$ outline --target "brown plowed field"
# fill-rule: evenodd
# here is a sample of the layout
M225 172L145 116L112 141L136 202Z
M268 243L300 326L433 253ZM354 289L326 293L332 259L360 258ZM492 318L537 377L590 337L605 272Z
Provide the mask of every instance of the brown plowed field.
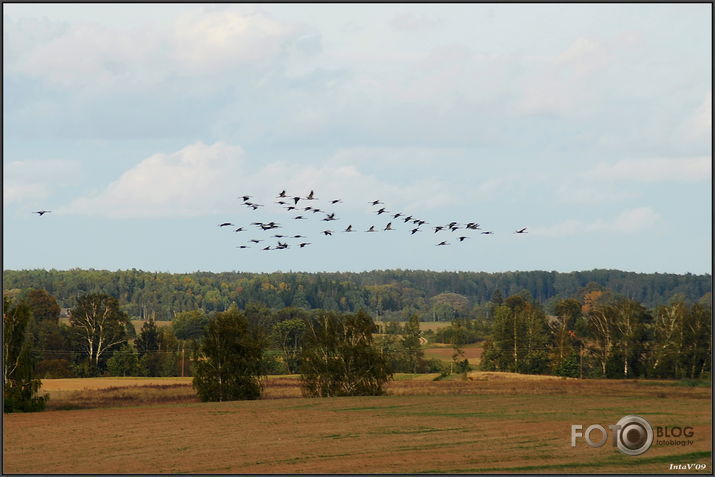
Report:
M424 357L427 359L436 358L445 361L451 361L455 349L448 345L444 346L431 346L424 349ZM464 358L468 359L471 364L476 365L480 363L483 352L483 348L481 345L477 346L473 345L462 346L461 348L464 354Z
M669 464L707 464L706 474L712 471L711 388L688 388L662 382L579 380L494 373L470 373L469 380L431 381L432 376L399 376L390 384L388 396L311 399L287 396L299 394L296 378L271 378L266 387L267 400L214 403L190 402L4 415L3 469L4 473L411 473L504 472L557 473L669 473ZM654 426L693 426L692 446L676 447L655 444L643 456L624 456L609 444L600 448L587 447L581 440L575 448L570 447L570 425L613 424L626 414L641 414ZM111 389L167 385L188 387L189 381L141 380L140 386L121 380L102 387L99 378L85 392L75 380L54 380L44 383L49 393L68 392L103 393Z

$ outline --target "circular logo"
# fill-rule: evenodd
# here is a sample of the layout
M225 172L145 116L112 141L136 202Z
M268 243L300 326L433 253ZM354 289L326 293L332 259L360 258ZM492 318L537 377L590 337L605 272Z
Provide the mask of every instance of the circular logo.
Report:
M642 454L649 449L653 441L653 431L649 422L640 416L630 415L622 418L618 421L617 446L622 453L633 456Z

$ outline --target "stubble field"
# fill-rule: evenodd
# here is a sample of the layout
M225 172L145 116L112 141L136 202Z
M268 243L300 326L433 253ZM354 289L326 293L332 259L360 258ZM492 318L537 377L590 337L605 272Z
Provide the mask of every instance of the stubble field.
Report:
M431 381L437 375L398 375L389 387L387 396L310 399L300 397L297 377L276 377L268 379L264 400L200 404L191 393L190 378L107 378L45 381L43 387L56 403L88 408L4 415L3 472L8 473L465 473L494 472L575 473L671 473L670 464L707 464L704 473L712 473L712 421L710 388L677 386L673 382L581 380L494 373L473 372L466 379ZM643 416L654 426L693 426L692 444L678 447L654 444L644 455L633 457L623 455L609 444L595 449L580 441L574 449L570 444L570 425L613 424L629 413Z

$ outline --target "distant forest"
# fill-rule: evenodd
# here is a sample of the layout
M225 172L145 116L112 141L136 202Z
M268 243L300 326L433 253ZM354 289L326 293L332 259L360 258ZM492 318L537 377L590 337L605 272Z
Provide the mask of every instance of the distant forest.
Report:
M495 273L475 272L443 272L412 270L387 270L353 273L285 273L199 272L178 274L149 272L134 269L121 271L71 269L66 271L52 270L4 270L3 289L5 294L20 294L31 288L44 289L65 309L75 306L77 297L90 293L106 293L117 298L122 309L134 318L164 320L170 320L179 312L201 309L207 312L227 310L233 302L242 310L250 303L261 304L274 309L292 307L353 312L364 309L374 316L387 320L406 320L410 314L416 313L424 320L448 321L454 318L453 309L455 300L460 304L459 308L477 311L484 309L495 296L504 297L519 294L544 305L547 310L560 299L582 296L592 288L607 289L618 295L637 301L649 308L668 303L676 294L690 302L696 301L712 291L712 275L645 274L612 270L597 270L565 273L541 271L522 271Z

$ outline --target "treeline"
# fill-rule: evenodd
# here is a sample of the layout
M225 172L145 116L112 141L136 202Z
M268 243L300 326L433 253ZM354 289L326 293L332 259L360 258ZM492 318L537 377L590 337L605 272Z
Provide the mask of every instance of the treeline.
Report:
M545 308L524 292L504 298L495 292L479 319L460 312L467 299L457 294L445 294L442 305L450 307L454 316L450 325L431 335L434 340L453 345L454 351L450 365L424 359L419 314L413 313L406 324L377 322L364 309L354 313L290 307L272 309L259 303L250 303L240 310L234 303L224 312L209 312L199 309L177 313L170 325L159 327L154 319L147 320L138 334L116 298L104 293L90 293L79 296L69 314L69 325L60 322L60 305L45 289L27 289L13 297L3 296L4 390L6 409L33 410L42 408L47 397L37 395L40 378L54 377L123 376L190 376L212 376L210 389L225 379L204 361L214 352L219 353L213 359L249 369L252 378L240 387L251 396L260 395L260 376L268 374L301 374L306 395L334 395L382 392L382 386L394 372L465 372L471 368L460 346L485 339L481 368L487 370L580 377L710 379L712 363L712 297L709 292L694 303L677 294L668 303L648 309L639 302L592 284L584 294L552 303L547 314ZM231 349L241 349L249 361L233 355ZM381 335L374 340L372 334L378 330Z
M682 378L697 379L710 378L712 362L712 295L707 295L697 302L689 303L681 297L675 297L668 303L649 310L638 302L605 290L592 290L579 299L563 299L553 306L553 315L547 316L540 305L516 295L494 304L491 338L485 343L481 369L536 374L551 374L573 377L633 378Z
M56 300L43 289L34 289L12 300L5 296L3 314L6 324L19 322L13 335L24 353L22 361L32 368L32 374L38 378L90 377L95 376L193 376L196 364L195 357L214 321L225 312L207 312L196 310L178 313L169 326L158 326L156 321L148 319L137 333L127 314L119 306L117 299L106 294L89 294L81 296L71 311L68 325L59 320L60 308ZM297 374L302 370L306 331L317 329L311 323L328 320L334 328L356 316L363 325L362 335L367 336L367 320L374 331L380 330L370 315L362 310L354 314L325 310L310 310L288 307L276 311L255 302L240 310L234 304L228 309L241 312L263 347L260 356L260 370L266 374ZM439 364L426 362L422 357L419 322L414 314L408 324L400 328L400 335L386 335L375 343L382 357L389 354L389 372L419 372L439 369Z
M676 294L689 301L696 301L712 289L711 275L644 274L611 270L597 270L565 273L541 271L492 273L474 272L440 272L412 270L391 270L356 273L270 273L263 274L231 272L221 273L198 272L183 274L160 273L135 270L117 271L72 269L67 271L51 270L5 270L3 278L3 290L12 297L28 289L44 289L54 296L62 308L75 307L78 297L91 293L105 293L117 298L120 307L131 317L142 319L171 320L180 312L201 309L207 312L225 311L233 304L244 309L249 303L258 303L273 309L289 307L328 310L353 313L363 308L383 320L405 320L414 312L433 321L449 321L457 317L455 312L474 316L497 294L505 297L517 294L525 294L548 307L562 299L583 294L587 287L594 284L651 308L665 304Z
M693 302L677 294L668 303L648 309L640 303L591 284L585 293L557 301L546 307L524 293L502 298L498 292L482 308L483 313L478 318L459 311L465 300L461 295L449 293L442 304L452 310L451 325L434 332L421 332L419 314L413 312L405 324L380 321L375 325L380 334L375 344L386 358L391 372L441 372L445 363L424 360L421 343L424 339L453 345L456 357L462 345L485 340L481 369L490 370L583 377L636 378L702 378L711 375L712 298L710 293ZM103 294L83 294L70 311L69 325L59 321L60 307L54 297L42 289L33 289L18 295L13 302L5 297L17 309L26 309L22 333L29 337L32 351L40 377L59 377L108 375L121 376L188 376L192 374L191 357L213 319L221 313L198 309L177 313L171 323L161 326L150 318L137 333L116 298ZM262 358L262 369L269 374L296 374L300 370L304 333L309 323L318 316L330 316L339 321L351 313L328 310L289 307L273 309L259 303L250 303L241 309L233 305L229 308L240 310L253 329L260 330L267 343ZM101 315L105 321L97 322L98 310L105 310Z
M177 376L180 355L181 376L184 374L184 353L187 340L190 351L188 374L194 376L193 385L203 401L253 399L260 397L264 375L289 372L300 374L303 391L306 396L377 395L384 393L384 385L392 376L386 353L373 343L373 333L378 329L370 315L363 311L352 314L320 310L283 309L277 314L257 305L241 311L234 305L224 312L215 312L208 316L199 310L179 314L174 327L158 328L154 320L146 321L139 334L132 338L132 328L128 315L120 310L116 299L106 294L88 294L80 297L71 312L69 326L59 323L59 307L53 297L43 290L32 290L20 302L3 297L3 339L4 412L43 410L48 395L39 395L40 378L78 376ZM414 334L411 340L416 357L420 357L418 321L413 317Z

